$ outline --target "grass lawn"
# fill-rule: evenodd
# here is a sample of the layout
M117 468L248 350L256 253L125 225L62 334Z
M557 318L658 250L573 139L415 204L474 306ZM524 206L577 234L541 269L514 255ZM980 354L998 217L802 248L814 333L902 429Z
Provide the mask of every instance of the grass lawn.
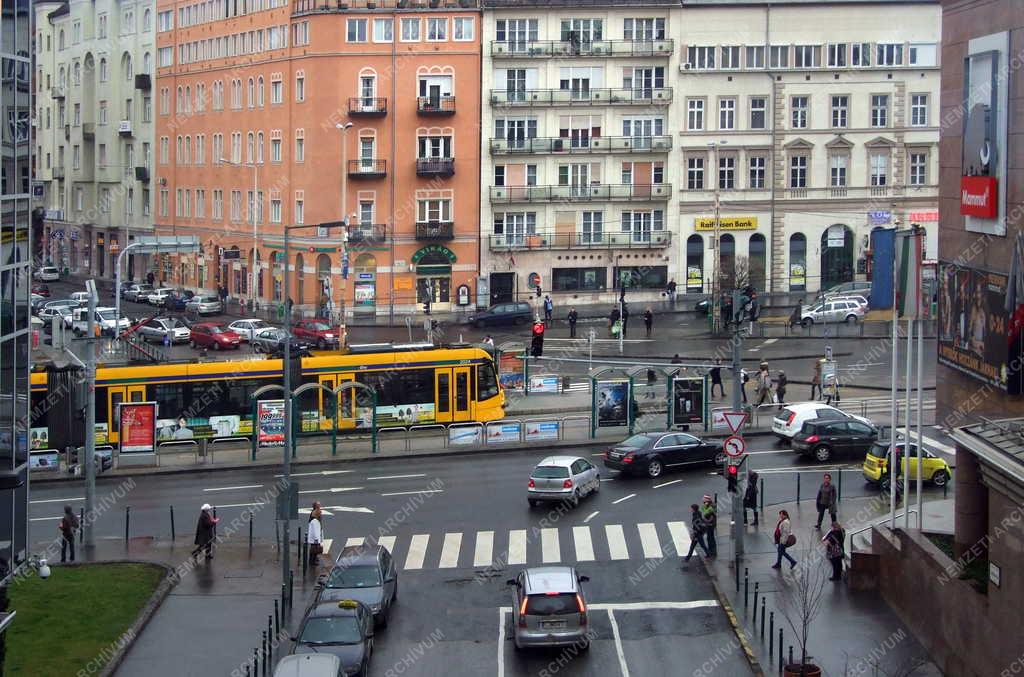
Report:
M53 567L51 577L44 581L33 575L9 587L10 607L18 612L7 632L6 674L45 677L72 677L95 660L86 672L95 674L124 641L122 637L162 579L163 569L144 564L101 564L76 567Z

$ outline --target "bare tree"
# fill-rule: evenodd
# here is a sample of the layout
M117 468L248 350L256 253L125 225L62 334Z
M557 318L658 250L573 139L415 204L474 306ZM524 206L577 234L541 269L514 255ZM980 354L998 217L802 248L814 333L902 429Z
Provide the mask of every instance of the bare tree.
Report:
M735 288L741 289L747 286L750 280L750 266L748 257L744 256L735 256L733 269L735 282Z
M821 611L826 578L824 568L814 554L813 548L808 548L799 566L793 568L785 578L787 585L777 593L780 601L780 612L796 636L800 651L800 674L805 675L804 669L812 667L807 662L807 647L812 624ZM816 539L810 534L808 543L813 543Z

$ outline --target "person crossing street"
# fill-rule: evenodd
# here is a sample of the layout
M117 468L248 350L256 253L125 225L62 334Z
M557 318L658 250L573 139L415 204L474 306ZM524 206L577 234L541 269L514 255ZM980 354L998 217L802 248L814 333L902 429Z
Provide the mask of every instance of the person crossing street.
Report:
M691 504L691 541L689 550L683 561L688 562L699 545L704 552L706 556L710 556L708 548L704 538L705 528L704 519L699 506L696 504Z
M213 559L213 542L215 539L215 528L220 519L212 516L212 506L207 503L202 505L200 514L197 523L196 532L194 543L197 547L191 553L193 558L197 558L200 552L205 550L205 560Z

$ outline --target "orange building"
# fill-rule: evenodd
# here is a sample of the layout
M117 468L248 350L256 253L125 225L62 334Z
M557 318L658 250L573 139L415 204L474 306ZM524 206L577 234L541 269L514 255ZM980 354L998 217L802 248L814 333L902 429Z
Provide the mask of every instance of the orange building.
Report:
M348 230L311 228L291 230L291 296L296 309L378 313L406 312L430 297L435 311L455 308L461 299L470 304L476 292L479 246L480 11L475 0L294 0L290 7L279 0L217 0L177 2L158 1L155 225L162 234L199 235L202 253L165 258L161 270L164 281L210 292L224 284L232 297L272 307L283 305L284 227L304 224L338 223L348 213Z

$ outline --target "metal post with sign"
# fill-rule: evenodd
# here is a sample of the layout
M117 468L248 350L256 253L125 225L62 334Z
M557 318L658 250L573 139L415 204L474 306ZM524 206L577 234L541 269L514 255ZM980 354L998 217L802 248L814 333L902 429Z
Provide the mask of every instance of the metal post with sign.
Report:
M746 482L744 474L747 446L742 434L742 427L747 419L747 412L736 410L722 414L732 434L723 442L723 450L726 455L726 462L724 472L727 478L734 475L736 484L735 491L731 492L732 512L731 528L734 545L734 554L738 557L744 555L744 546L742 524L742 520L736 518L743 513L742 500Z

